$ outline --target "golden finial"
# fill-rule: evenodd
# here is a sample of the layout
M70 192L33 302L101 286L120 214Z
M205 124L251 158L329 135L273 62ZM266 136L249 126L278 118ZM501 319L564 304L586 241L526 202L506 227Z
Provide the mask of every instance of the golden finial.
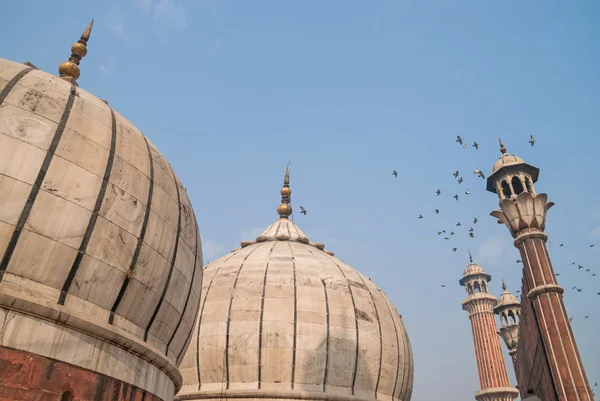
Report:
M58 69L60 77L73 83L76 84L76 80L80 77L80 70L79 65L82 58L86 56L87 52L87 43L89 40L94 21L93 19L82 34L79 41L72 45L71 50L72 54L68 61L61 63Z
M502 289L505 291L507 291L507 287L503 279L502 280Z
M280 192L282 197L281 204L277 209L277 211L281 218L288 218L292 213L292 208L290 204L291 196L291 190L289 186L289 166L290 165L286 166L286 171L284 179L284 183L283 187Z
M470 250L468 251L469 255L470 263L473 263L473 260Z
M501 139L502 138L499 138L500 148L500 150L503 155L506 154L507 151Z

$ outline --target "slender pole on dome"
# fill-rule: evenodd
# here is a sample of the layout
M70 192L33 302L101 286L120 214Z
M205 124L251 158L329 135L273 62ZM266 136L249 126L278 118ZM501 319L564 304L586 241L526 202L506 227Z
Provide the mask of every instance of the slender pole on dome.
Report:
M283 187L280 192L281 194L281 203L277 209L279 216L286 219L292 214L292 208L290 204L291 200L291 190L289 184L290 180L289 179L289 166L290 165L286 166L286 171L284 179L284 183Z
M470 263L473 263L473 260L470 250L468 251L469 255Z
M93 19L82 34L79 41L72 45L71 50L71 56L68 61L61 63L58 69L60 78L64 79L76 85L77 85L76 81L80 76L80 70L79 65L82 58L86 56L87 52L87 43L90 37L94 21Z
M500 150L503 155L507 153L507 150L504 145L501 138L499 138L500 148Z
M503 291L507 291L507 287L503 279L502 280L502 287Z

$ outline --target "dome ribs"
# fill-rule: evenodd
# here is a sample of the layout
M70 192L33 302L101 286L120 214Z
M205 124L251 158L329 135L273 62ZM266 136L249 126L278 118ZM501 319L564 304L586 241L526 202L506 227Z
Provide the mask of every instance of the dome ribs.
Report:
M377 396L380 380L382 367L383 357L383 341L382 334L381 321L379 317L379 314L376 302L372 292L369 288L362 275L358 275L364 285L370 296L374 309L378 325L380 350L379 357L379 365L376 384L375 388L374 393L376 399L378 398Z
M124 280L117 297L111 309L109 317L109 324L113 324L114 320L114 316L123 298L132 276L131 275L135 270L140 253L142 245L144 241L150 215L151 208L154 189L154 162L150 146L146 137L142 135L146 145L148 152L150 172L149 188L144 218L132 260L129 269L130 274L125 276Z
M85 254L91 237L97 221L98 217L106 192L114 162L116 147L117 128L116 123L116 118L113 109L109 107L111 114L111 141L110 148L102 181L90 219L74 261L64 283L59 297L58 304L65 305L66 298L73 281Z
M72 85L70 90L68 99L60 121L54 134L52 141L46 154L37 176L10 240L0 263L0 283L2 280L5 272L9 264L13 253L17 245L20 235L32 209L34 203L44 180L67 123L74 101L76 91L76 87ZM15 82L14 87L20 78L15 77L11 82ZM6 97L11 88L3 95ZM31 71L30 68L27 72Z
M22 78L28 73L34 69L35 68L25 68L22 70L10 80L2 90L0 93L0 105L3 105L2 104L8 95L11 91Z
M277 244L275 241L269 252L269 256L268 260L266 264L264 276L263 281L260 316L258 342L259 340L258 349L258 389L261 389L262 373L262 353L263 343L262 339L263 335L264 311L265 298L267 283L268 271L273 250Z
M297 334L297 287L296 268L296 264L295 257L291 243L292 242L287 242L292 258L293 287L294 309L294 330L292 350L292 370L291 383L291 387L293 390L295 385L296 363Z
M196 224L195 235L196 241L196 246L194 254L194 265L189 287L185 302L176 326L167 344L165 354L167 354L171 344L183 320L189 302L190 296L192 292L194 280L196 275L197 260L198 252L198 230L196 222L194 217L195 226ZM182 349L186 347L184 342ZM179 359L181 352L178 355L177 359Z
M162 292L158 303L145 330L144 337L144 341L148 340L149 331L152 326L161 307L165 297L166 293L169 288L170 283L177 256L181 231L181 208L182 210L181 202L179 185L177 179L173 170L169 164L175 185L177 194L178 214L178 224L173 253L167 278Z
M396 338L397 356L397 365L396 374L394 382L394 386L391 394L393 398L396 391L398 382L400 365L400 358L401 354L400 347L400 340L399 336L398 329L392 308L386 297L384 297L385 302L390 315L391 320L394 325L394 330Z
M326 387L328 374L329 364L329 358L330 336L330 318L329 303L326 283L324 278L321 281L323 285L325 301L326 313L326 322L327 330L326 341L325 364L323 380L323 392L326 392Z

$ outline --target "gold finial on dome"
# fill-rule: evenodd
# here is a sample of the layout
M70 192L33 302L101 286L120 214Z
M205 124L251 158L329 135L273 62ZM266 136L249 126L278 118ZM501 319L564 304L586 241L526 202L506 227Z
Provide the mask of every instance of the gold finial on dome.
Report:
M291 196L291 190L289 186L289 166L290 165L286 166L286 171L284 179L284 183L283 187L280 192L282 197L281 204L277 209L277 211L281 218L288 218L292 213L292 208L290 204Z
M507 150L504 145L501 139L502 138L499 138L500 148L500 150L503 155L506 154Z
M89 40L94 21L93 19L82 34L79 41L72 45L71 50L71 56L69 60L60 64L58 70L61 78L76 84L76 80L80 77L80 70L79 65L82 58L86 56L87 52L87 43Z

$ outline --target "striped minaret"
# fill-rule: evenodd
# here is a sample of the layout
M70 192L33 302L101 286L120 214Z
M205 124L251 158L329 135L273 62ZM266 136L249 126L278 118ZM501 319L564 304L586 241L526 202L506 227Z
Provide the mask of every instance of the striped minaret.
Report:
M539 169L527 163L519 157L509 154L500 140L501 157L494 165L493 170L487 181L487 190L498 195L500 209L494 211L490 214L507 226L514 240L514 245L520 252L523 265L523 286L529 291L523 294L524 299L532 305L539 332L543 341L545 357L549 366L556 396L559 401L593 401L593 394L578 349L563 301L564 290L557 282L546 246L547 237L544 232L545 228L547 211L554 205L544 193L537 194L533 185L538 179ZM531 356L523 355L525 365L531 365ZM522 354L517 351L518 360ZM529 142L533 145L533 139Z
M476 358L481 389L475 393L475 398L479 401L512 401L518 396L518 390L510 386L508 375L496 326L494 308L497 304L497 298L488 293L488 284L492 277L485 273L481 267L473 262L470 254L470 263L464 271L463 276L459 283L466 288L467 297L462 303L462 308L468 312L472 328Z

